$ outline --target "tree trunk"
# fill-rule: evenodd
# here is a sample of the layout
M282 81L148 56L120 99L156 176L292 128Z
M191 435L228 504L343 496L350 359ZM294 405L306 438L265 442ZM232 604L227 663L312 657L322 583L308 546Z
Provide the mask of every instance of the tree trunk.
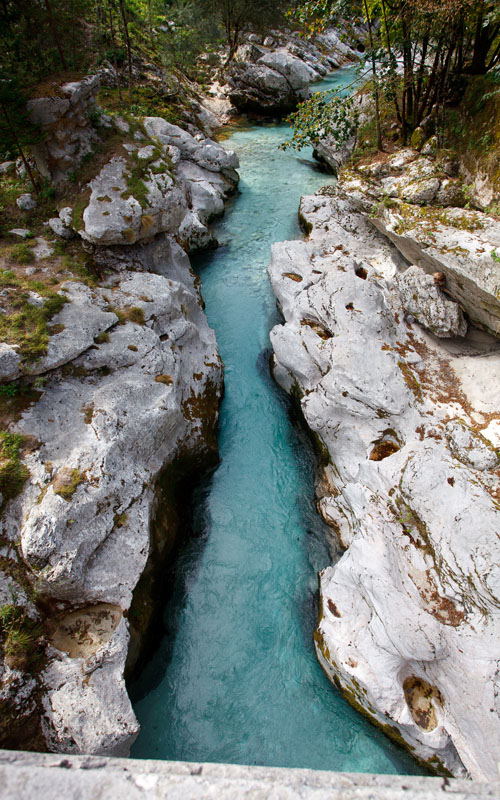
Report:
M121 89L121 85L120 76L118 70L116 55L115 44L115 37L113 19L113 9L110 1L109 4L109 11L110 27L111 39L113 51L113 65L115 73L117 84L120 106L123 102L123 99Z
M46 9L47 16L54 40L56 47L58 51L62 66L65 71L68 71L68 66L66 61L64 55L59 38L56 25L52 13L52 8L51 10L50 0L44 0L44 4Z
M387 20L386 5L385 0L382 0L382 7L387 43L387 48L392 70L393 59L394 59L392 50L390 33ZM398 76L391 74L391 87L394 97L394 104L398 121L401 125L402 119L397 95L396 78Z
M374 84L374 94L375 102L376 120L377 142L377 148L379 151L383 151L382 133L381 130L379 97L378 82L376 70L376 65L374 48L372 26L372 22L367 4L367 0L364 0L365 13L368 26L371 55L372 69L372 73Z
M128 27L128 23L124 0L119 0L120 8L123 24L124 35L126 44L128 61L129 83L129 99L130 105L132 102L132 64L131 47Z
M38 194L38 185L34 177L31 167L18 138L16 131L10 119L6 106L2 103L0 106L15 143L28 174L35 194Z

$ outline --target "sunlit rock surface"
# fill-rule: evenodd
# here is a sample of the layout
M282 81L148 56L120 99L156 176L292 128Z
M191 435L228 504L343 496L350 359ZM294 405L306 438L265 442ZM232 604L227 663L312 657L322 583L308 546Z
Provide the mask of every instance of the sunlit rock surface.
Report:
M22 494L10 502L3 515L1 539L20 544L18 555L35 581L37 594L53 606L47 663L41 676L42 727L50 749L62 751L126 754L138 728L124 685L123 674L129 639L126 617L134 590L148 559L158 480L165 467L180 458L204 459L213 447L212 434L222 382L222 370L213 331L208 327L187 258L178 245L171 240L162 247L163 260L170 251L172 261L161 260L161 275L135 271L111 272L105 286L93 289L74 283L68 285L68 302L58 316L65 323L64 330L51 339L40 400L25 411L15 428L18 433L35 438L37 445L24 459L31 476ZM152 249L139 249L132 255L147 267ZM81 615L70 624L65 621L75 607Z
M494 335L498 334L500 323L500 273L498 252L500 252L500 221L481 211L463 208L465 201L462 184L456 176L459 167L444 156L439 158L421 155L416 151L408 148L361 167L344 169L339 178L339 188L355 202L357 209L368 214L373 224L392 241L409 264L418 266L429 274L441 273L448 296L460 304L472 323Z
M497 449L500 444L500 348L496 339L473 329L466 338L438 339L405 313L399 288L408 266L387 239L377 232L368 216L360 212L360 200L333 188L302 199L299 216L310 237L306 241L275 244L268 273L285 321L271 331L275 377L286 390L300 399L301 411L321 450L323 467L317 490L317 508L347 550L340 560L320 574L320 618L315 637L318 656L328 676L356 706L420 758L439 769L483 779L496 780L500 758L498 643L500 624L499 463ZM453 299L446 292L437 300L445 305Z
M83 212L83 225L79 232L83 239L94 245L119 245L151 240L158 233L177 234L186 247L192 250L216 244L207 226L209 220L223 213L224 201L234 189L238 180L236 169L238 165L238 157L210 139L196 139L191 134L161 118L149 117L144 119L144 127L150 139L148 144L140 147L132 142L124 142L121 149L124 154L112 157L89 184L91 193L88 204Z

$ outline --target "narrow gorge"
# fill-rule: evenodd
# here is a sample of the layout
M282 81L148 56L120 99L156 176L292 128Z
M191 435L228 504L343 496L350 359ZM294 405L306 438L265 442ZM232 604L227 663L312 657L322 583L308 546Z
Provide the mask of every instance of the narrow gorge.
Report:
M73 55L86 72L70 71L69 40L62 31L64 5L52 0L62 16L56 21L49 2L36 12L54 39L52 57L32 81L16 69L17 47L0 31L11 64L5 78L0 64L0 304L0 748L0 762L17 763L16 750L53 754L59 767L94 769L140 772L137 789L147 791L164 775L175 784L185 767L195 778L208 768L208 793L215 792L217 765L245 783L247 768L279 782L270 768L284 767L291 786L322 787L324 775L290 769L358 774L362 791L404 775L413 788L435 776L443 793L472 779L487 796L500 768L500 680L498 641L500 602L500 180L493 134L500 115L500 17L484 16L494 73L485 79L465 40L449 62L430 59L424 35L419 76L408 95L408 54L398 63L400 20L377 4L350 2L346 20L308 0L262 9L232 33L218 5L213 19L185 20L201 1L74 0L82 14L79 46L92 41L90 56ZM0 12L12 35L29 19L6 0ZM475 18L475 0L459 0L462 39ZM435 0L415 0L415 18L429 22ZM30 92L15 93L19 76Z

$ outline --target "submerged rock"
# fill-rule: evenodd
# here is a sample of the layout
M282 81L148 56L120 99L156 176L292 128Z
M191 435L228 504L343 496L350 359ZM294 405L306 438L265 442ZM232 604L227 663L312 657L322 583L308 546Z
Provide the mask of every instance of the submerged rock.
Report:
M304 419L320 445L325 466L317 491L317 507L346 550L340 560L320 573L320 620L314 638L320 664L347 699L388 733L435 769L495 781L500 753L497 652L500 617L498 470L500 373L491 366L500 357L499 344L485 336L486 346L472 337L445 343L406 318L400 292L412 275L417 281L415 307L424 324L432 327L441 313L455 313L446 323L447 333L464 333L460 309L446 295L427 298L428 279L406 265L390 242L376 231L356 200L332 188L301 200L300 215L309 240L274 245L268 274L286 321L272 330L275 379L299 399ZM486 383L491 387L483 401L479 387Z

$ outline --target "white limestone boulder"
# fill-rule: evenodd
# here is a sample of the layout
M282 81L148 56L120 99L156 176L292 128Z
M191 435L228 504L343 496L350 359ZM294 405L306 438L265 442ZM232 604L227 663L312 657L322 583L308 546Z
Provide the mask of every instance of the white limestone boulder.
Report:
M283 75L293 90L298 93L302 92L313 82L320 80L321 76L318 72L302 60L292 55L283 49L264 54L258 59L257 64L261 64Z
M130 184L132 167L123 157L114 157L101 170L98 176L90 182L91 194L89 203L83 214L83 229L79 232L82 238L93 244L106 245L127 243L132 244L143 239L149 239L159 232L174 233L178 230L187 208L185 193L182 188L176 185L165 164L160 160L157 166L163 171L155 172L155 167L146 169L142 180L146 191L146 196L142 203L134 194L135 184Z
M424 272L421 268L414 265L398 275L396 279L396 285L400 295L403 308L421 324L437 336L442 337L464 336L467 331L467 322L460 306L441 291L432 276Z
M232 179L235 171L239 165L238 157L234 152L225 150L222 146L210 139L197 140L190 134L179 127L161 118L147 116L144 120L144 126L149 136L164 145L176 147L180 152L182 158L195 162L204 169L215 172L228 172Z
M393 242L407 260L429 273L442 272L446 279L446 286L449 292L465 309L472 323L497 336L500 323L500 300L498 293L500 278L500 266L493 256L494 251L500 244L500 223L484 213L457 208L438 209L430 208L419 209L409 204L400 204L389 208L381 206L372 220L373 224Z

